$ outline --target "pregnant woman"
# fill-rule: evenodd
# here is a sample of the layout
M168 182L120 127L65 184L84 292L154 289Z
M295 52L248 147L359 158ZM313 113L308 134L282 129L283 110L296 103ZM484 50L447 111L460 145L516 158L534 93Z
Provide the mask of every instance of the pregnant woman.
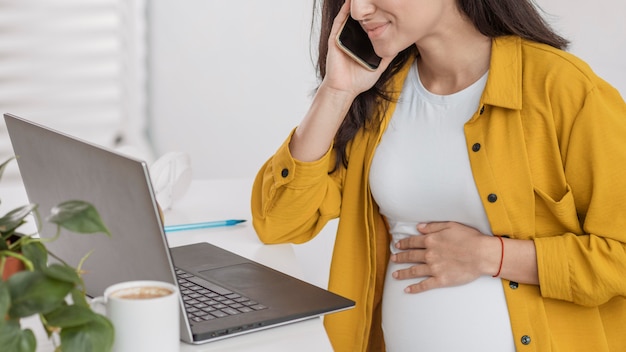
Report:
M335 351L424 351L428 352L473 351L625 351L626 337L622 330L626 319L626 153L626 105L618 92L598 76L580 59L564 51L568 42L554 32L528 0L344 0L322 0L318 68L321 82L303 120L259 171L252 193L253 223L260 239L267 243L302 243L314 238L329 220L339 218L328 289L358 302L355 309L326 316L324 322ZM374 71L362 67L336 45L335 38L349 15L361 24L381 61Z

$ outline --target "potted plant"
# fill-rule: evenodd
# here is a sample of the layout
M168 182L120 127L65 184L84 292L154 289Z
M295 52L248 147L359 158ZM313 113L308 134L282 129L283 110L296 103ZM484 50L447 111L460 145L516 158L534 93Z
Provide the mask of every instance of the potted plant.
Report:
M31 214L38 216L37 205L31 204L19 207L0 217L0 271L4 272L8 262L17 261L23 264L24 269L12 275L7 279L0 281L0 314L5 318L0 320L0 350L18 352L35 351L37 342L33 331L27 328L22 328L21 318L37 315L50 339L52 339L57 351L109 351L112 347L114 335L113 327L109 320L104 316L92 311L87 300L80 267L88 255L85 256L76 269L56 257L58 263L48 263L48 256L53 256L46 248L45 243L56 239L64 229L81 234L98 233L110 234L95 208L90 204L82 201L70 200L52 208L50 216L45 220L57 225L57 234L52 238L40 238L18 232L20 226L26 222L25 218ZM4 171L12 158L0 165L0 179Z

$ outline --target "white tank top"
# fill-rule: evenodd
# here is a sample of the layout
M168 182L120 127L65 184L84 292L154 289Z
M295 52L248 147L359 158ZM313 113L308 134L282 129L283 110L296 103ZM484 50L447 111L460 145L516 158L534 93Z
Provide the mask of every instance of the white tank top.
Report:
M417 222L442 221L454 221L474 227L484 234L491 235L491 229L474 182L470 166L463 127L476 111L487 80L487 74L469 87L454 94L443 96L430 93L421 85L416 65L412 66L395 111L375 153L370 172L370 187L381 212L388 220L393 241L420 234L416 229ZM461 286L437 289L417 294L404 293L405 286L423 279L398 280L391 277L392 272L410 265L389 263L383 296L383 330L388 352L406 351L445 352L457 351L472 352L496 351L500 352L515 351L509 318L501 280L486 276ZM391 252L398 252L392 245Z

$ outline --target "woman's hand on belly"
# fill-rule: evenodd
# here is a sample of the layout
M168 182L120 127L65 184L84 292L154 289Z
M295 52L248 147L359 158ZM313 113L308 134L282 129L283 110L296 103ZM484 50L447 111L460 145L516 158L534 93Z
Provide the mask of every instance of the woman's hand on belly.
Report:
M393 273L394 278L400 280L427 277L420 282L409 286L404 291L408 293L417 293L436 288L462 285L473 281L482 275L492 275L496 273L500 264L501 249L499 239L483 234L474 228L455 222L432 222L418 224L417 229L422 235L412 236L398 241L395 245L401 252L392 255L391 260L396 263L416 263L407 269L399 270Z

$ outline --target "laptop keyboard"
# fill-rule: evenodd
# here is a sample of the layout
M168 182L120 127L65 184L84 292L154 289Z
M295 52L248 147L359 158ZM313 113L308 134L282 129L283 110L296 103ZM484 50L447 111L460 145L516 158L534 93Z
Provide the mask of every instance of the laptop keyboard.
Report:
M208 281L186 272L180 269L176 268L176 273L178 280L180 291L185 307L186 312L190 322L202 322L234 315L243 314L266 309L267 307L246 297L216 285Z

